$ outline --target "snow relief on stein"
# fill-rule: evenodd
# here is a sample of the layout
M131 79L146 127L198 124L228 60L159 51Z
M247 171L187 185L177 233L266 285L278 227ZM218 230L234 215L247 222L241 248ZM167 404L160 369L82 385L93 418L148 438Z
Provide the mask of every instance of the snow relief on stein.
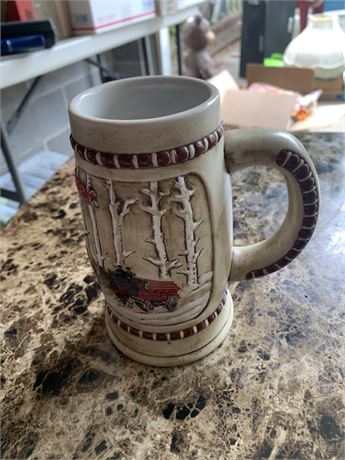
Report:
M181 176L167 180L130 183L115 182L92 177L80 169L76 173L76 180L81 199L89 256L111 305L120 313L131 319L144 318L154 323L164 319L165 323L187 320L197 316L206 306L210 295L212 278L212 246L210 220L207 198L203 184L199 177L195 175Z

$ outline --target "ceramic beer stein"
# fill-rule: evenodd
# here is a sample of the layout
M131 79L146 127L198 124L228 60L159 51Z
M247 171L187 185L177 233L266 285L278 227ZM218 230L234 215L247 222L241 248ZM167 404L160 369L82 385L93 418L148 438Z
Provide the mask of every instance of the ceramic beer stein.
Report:
M316 172L309 156L299 141L287 133L256 129L243 129L223 132L217 89L207 82L191 78L158 76L133 78L108 83L85 91L72 100L69 110L73 147L76 159L76 177L85 229L88 255L106 299L106 326L112 342L127 356L144 363L161 366L185 364L205 356L221 344L230 328L233 318L232 300L227 287L229 282L260 277L280 269L293 260L307 244L316 225L319 203L319 187ZM230 174L237 169L255 165L272 165L285 176L288 188L289 206L285 220L274 235L263 242L243 247L232 246L232 202Z

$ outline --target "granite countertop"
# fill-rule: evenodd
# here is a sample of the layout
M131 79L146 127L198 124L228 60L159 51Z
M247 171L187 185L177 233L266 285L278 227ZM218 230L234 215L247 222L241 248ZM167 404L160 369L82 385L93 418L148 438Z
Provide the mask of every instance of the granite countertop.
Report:
M322 199L320 220L311 242L299 257L287 267L267 277L233 284L231 288L234 300L235 320L227 339L213 354L192 365L176 368L153 368L136 363L125 357L112 346L104 327L104 301L87 260L77 194L73 181L73 161L68 163L25 205L0 233L2 386L2 459L67 459L88 458L111 459L206 459L345 458L345 294L344 290L345 270L345 134L305 134L300 136L309 150L320 176ZM282 219L286 206L286 189L277 171L263 169L238 172L233 176L235 231L236 244L255 242L272 233Z

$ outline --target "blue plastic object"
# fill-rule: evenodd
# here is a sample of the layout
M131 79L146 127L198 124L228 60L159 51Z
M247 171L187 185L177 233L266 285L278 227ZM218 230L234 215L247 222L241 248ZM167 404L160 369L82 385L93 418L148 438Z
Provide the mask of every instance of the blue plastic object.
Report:
M29 52L34 51L45 48L45 40L43 35L32 35L30 36L16 37L1 39L1 54L6 55Z
M345 1L343 0L325 0L324 3L324 11L340 10L345 9Z

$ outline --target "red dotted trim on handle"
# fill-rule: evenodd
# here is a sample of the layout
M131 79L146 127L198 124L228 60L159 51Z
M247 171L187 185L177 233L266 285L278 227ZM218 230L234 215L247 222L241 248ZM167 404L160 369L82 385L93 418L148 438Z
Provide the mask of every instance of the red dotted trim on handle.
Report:
M289 264L302 251L309 241L315 229L319 210L319 202L317 188L315 178L309 164L305 161L303 157L298 154L285 150L281 150L276 158L276 164L280 167L285 169L291 173L296 180L302 195L304 210L304 214L302 224L298 236L290 250L281 258L274 263L264 268L260 269L254 270L246 274L246 279L255 278L263 276L272 273Z
M112 169L140 169L162 167L185 162L204 154L215 146L219 142L223 135L224 131L224 123L221 122L218 128L203 138L185 146L181 146L171 149L157 152L132 154L128 153L111 153L101 152L91 149L80 144L75 141L71 135L70 139L71 145L76 155L88 162L96 165Z
M224 306L226 301L227 291L226 291L219 305L216 310L212 313L204 320L198 323L191 327L179 330L175 330L170 332L166 332L162 333L158 332L144 331L133 327L119 319L113 311L109 305L107 305L107 312L109 316L115 324L126 332L133 335L137 337L155 341L173 341L183 339L194 335L207 328L217 317L221 312Z

